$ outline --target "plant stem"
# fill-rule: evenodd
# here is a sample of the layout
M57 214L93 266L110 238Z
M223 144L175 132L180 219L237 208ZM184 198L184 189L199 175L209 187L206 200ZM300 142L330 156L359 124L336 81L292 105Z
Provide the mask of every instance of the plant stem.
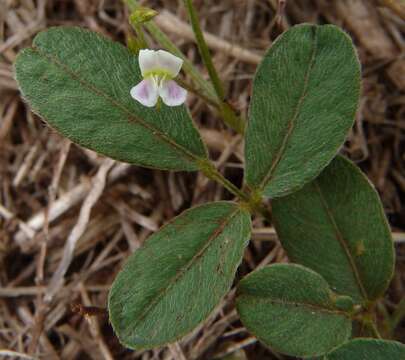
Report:
M231 182L222 175L211 161L204 159L198 164L200 169L204 175L208 177L208 178L217 182L220 184L230 192L241 200L249 203L250 199L249 195L241 190Z
M147 43L144 36L141 25L137 24L138 25L133 25L133 27L138 37L139 43L140 48L143 49L148 47Z
M243 135L245 131L245 121L239 116L237 116L235 112L227 102L222 102L219 107L219 110L224 120L224 122L238 133Z
M392 325L391 323L392 329L392 331L393 333L395 329L399 324L405 316L405 299L402 299L398 305L397 306L392 316Z
M204 38L198 19L197 13L194 7L192 0L184 0L185 6L188 12L193 31L194 32L198 48L204 64L207 70L220 104L220 112L226 124L239 133L243 134L245 129L245 124L243 120L236 115L234 111L225 100L225 92L221 81L215 68L207 45Z
M382 338L375 323L374 319L373 319L369 316L365 316L362 320L363 323L366 328L368 328L375 338L380 339Z
M372 332L376 338L380 339L382 338L380 334L374 321L371 321L368 325Z
M219 111L220 107L220 106L216 100L209 97L202 92L195 88L192 84L188 83L183 80L179 78L178 77L175 81L181 86L186 89L186 90L191 92L202 99L208 104L212 106Z
M266 220L270 220L270 216L269 212L262 202L262 199L254 196L240 189L222 175L211 161L207 160L202 160L199 164L200 170L210 179L215 181L220 184L231 193L241 201L248 209L252 213L256 212L262 215Z
M184 3L189 15L191 24L196 38L198 48L203 61L207 69L217 95L220 100L223 101L225 97L225 93L223 87L216 70L213 64L212 59L208 47L206 43L199 23L197 14L192 2L192 0L184 0Z
M382 320L380 328L382 333L382 337L385 338L392 338L393 336L394 330L392 324L393 323L390 315L383 301L379 301L376 305L378 310L378 313L382 315Z

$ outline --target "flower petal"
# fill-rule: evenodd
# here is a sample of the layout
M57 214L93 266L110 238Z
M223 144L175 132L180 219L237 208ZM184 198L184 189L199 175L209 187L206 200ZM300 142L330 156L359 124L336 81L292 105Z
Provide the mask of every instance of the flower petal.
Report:
M183 63L182 59L164 50L159 50L155 53L157 53L157 59L159 68L168 72L173 78L177 76L179 73Z
M139 51L139 56L138 58L140 70L143 77L145 76L145 73L156 70L159 66L158 60L158 56L157 51L153 50L145 49L143 49Z
M159 88L159 94L165 104L169 106L177 106L182 104L186 101L187 91L176 83L176 82L172 80L162 82Z
M159 94L158 87L156 83L153 79L144 79L130 90L130 95L136 100L146 107L153 107L156 105Z

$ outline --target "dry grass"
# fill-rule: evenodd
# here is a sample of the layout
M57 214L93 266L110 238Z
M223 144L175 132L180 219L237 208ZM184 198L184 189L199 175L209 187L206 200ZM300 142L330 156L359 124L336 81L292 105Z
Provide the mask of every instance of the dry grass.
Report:
M87 0L0 0L0 350L1 356L51 359L220 359L230 352L244 359L285 359L260 345L242 327L234 309L232 291L205 324L178 344L148 352L130 352L121 347L114 337L104 310L109 287L124 260L144 242L145 238L169 219L191 205L229 197L220 187L199 175L153 171L110 161L61 138L36 117L20 99L12 72L12 64L19 50L29 45L34 34L50 25L80 25L123 42L130 31L125 8L119 1ZM390 313L405 295L405 140L405 62L404 53L405 11L398 1L337 0L288 0L284 13L276 15L277 0L196 0L204 29L210 34L207 39L214 56L214 61L227 87L229 100L242 114L246 114L254 71L260 57L279 33L293 24L304 22L333 23L345 28L355 40L362 62L364 79L363 94L356 124L343 151L364 169L380 193L396 239L397 270L384 303ZM218 117L198 98L190 96L189 105L194 118L200 125L211 152L223 172L239 185L242 180L241 138L225 128ZM181 1L143 1L146 5L162 11L156 22L181 48L194 63L201 64ZM267 263L287 261L271 227L256 218L253 238L240 269L241 275ZM405 341L405 324L400 322L394 334L398 340Z

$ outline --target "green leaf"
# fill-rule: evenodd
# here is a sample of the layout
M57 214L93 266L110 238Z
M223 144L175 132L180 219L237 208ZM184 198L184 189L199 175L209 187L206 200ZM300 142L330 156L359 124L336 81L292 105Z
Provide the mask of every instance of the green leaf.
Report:
M345 158L338 155L317 179L292 195L274 200L272 204L274 224L282 244L291 260L308 267L321 274L336 292L351 296L357 303L375 299L384 293L392 276L394 263L394 252L390 229L377 193L369 181L357 167Z
M144 107L130 97L130 89L142 80L137 58L122 45L111 41L93 32L78 28L56 27L40 33L35 37L32 48L23 50L19 55L15 65L16 77L23 96L31 106L33 110L41 116L56 130L73 141L83 146L115 159L143 166L172 170L197 170L197 162L202 158L206 158L206 150L186 108L182 106L170 108L162 104L160 109Z
M148 239L145 245L133 254L115 280L109 295L109 304L110 320L117 335L122 343L128 347L139 349L148 349L176 341L203 321L212 311L229 289L249 238L251 225L249 214L237 204L229 202L217 202L193 208L183 213Z
M374 339L362 339L358 338L350 341L323 357L322 360L405 360L405 346L399 342Z
M266 55L258 69L254 80L252 100L250 106L245 148L246 164L246 183L254 190L272 198L283 196L300 188L307 182L315 178L332 159L343 142L353 123L359 99L360 89L360 65L351 39L337 27L330 25L319 26L306 24L292 27L277 39Z
M337 308L334 304L336 296L330 289L326 281L316 273L299 265L285 264L276 264L261 269L250 274L241 281L238 286L237 307L242 322L257 338L277 352L299 357L305 357L322 355L347 340L351 333L351 319L347 313Z

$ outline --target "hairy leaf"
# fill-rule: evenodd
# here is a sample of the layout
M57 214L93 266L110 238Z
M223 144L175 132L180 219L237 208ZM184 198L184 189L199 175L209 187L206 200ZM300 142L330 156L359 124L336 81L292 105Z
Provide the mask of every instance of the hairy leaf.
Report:
M272 198L283 196L296 190L317 176L332 159L343 142L353 123L360 93L360 65L351 39L338 28L332 25L319 26L307 24L292 27L277 39L266 55L258 69L254 79L252 100L250 106L245 148L246 166L246 182L252 189Z
M242 322L257 338L276 351L293 356L305 357L322 355L347 340L351 332L351 321L348 314L335 306L336 296L330 289L326 281L316 273L299 265L285 264L276 264L261 269L250 274L241 281L238 286L237 307Z
M147 240L145 245L133 254L115 280L109 295L109 304L110 320L117 335L122 343L131 348L142 349L151 348L175 341L190 331L206 318L230 288L237 268L250 235L250 215L235 203L225 202L217 202L193 208L183 213L161 229Z
M350 341L328 354L321 358L324 360L401 360L405 359L405 346L399 342L374 339L362 339L358 338Z
M384 293L393 274L394 257L393 244L389 227L378 195L369 181L353 163L338 155L317 179L292 195L274 200L272 204L273 218L278 235L290 259L314 270L322 275L336 292L351 296L357 303L375 299Z
M43 32L35 37L32 48L26 49L19 54L15 66L17 80L23 96L28 102L34 111L44 118L53 128L76 143L118 160L149 167L174 170L196 170L199 159L206 157L206 151L188 112L184 106L170 108L162 104L160 109L146 108L131 98L129 89L142 80L137 58L123 46L92 32L78 28L56 27Z

